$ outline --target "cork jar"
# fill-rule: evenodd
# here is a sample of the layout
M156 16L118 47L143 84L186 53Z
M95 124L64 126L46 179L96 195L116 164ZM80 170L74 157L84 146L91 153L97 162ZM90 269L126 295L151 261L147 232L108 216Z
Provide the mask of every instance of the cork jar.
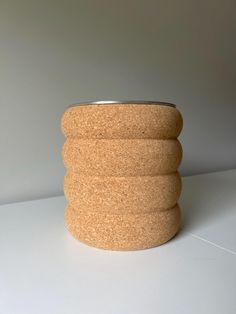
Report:
M182 118L180 113L173 104L158 102L136 101L102 102L81 103L70 106L63 115L61 123L62 131L66 139L62 150L63 160L67 171L64 181L64 192L68 202L65 214L66 225L69 231L74 237L82 242L95 247L113 250L135 250L153 247L163 244L174 236L180 228L181 215L178 201L181 191L181 180L178 170L182 157L182 148L177 138L182 130Z

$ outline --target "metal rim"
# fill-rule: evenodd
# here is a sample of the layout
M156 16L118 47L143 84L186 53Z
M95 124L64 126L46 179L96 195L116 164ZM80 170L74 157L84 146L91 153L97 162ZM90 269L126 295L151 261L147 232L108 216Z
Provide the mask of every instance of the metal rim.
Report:
M68 106L68 108L73 107L79 106L94 105L113 105L126 104L151 105L167 106L175 108L177 106L171 103L159 101L133 100L127 101L129 100L122 100L124 101L118 100L100 100L98 101L80 101L75 103Z

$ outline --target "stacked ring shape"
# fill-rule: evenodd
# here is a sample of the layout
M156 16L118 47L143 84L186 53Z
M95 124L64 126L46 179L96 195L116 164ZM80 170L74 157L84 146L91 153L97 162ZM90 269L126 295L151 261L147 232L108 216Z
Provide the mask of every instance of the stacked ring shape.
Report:
M74 237L89 245L101 248L115 250L137 250L157 246L167 241L175 235L179 229L181 216L179 207L177 203L181 192L181 180L178 170L182 157L182 148L177 138L182 130L182 116L176 108L162 103L145 104L141 103L98 104L75 105L67 109L62 118L61 125L62 131L66 138L62 153L67 173L64 180L64 192L68 202L65 215L66 225Z

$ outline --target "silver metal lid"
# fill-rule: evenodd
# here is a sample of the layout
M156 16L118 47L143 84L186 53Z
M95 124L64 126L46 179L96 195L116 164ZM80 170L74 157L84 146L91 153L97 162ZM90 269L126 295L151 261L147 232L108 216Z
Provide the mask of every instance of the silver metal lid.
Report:
M175 109L176 105L167 102L155 101L137 100L122 100L124 101L118 100L101 100L99 101L80 101L68 106L68 108L71 107L89 105L106 105L131 104L136 104L153 105L157 105L174 107Z

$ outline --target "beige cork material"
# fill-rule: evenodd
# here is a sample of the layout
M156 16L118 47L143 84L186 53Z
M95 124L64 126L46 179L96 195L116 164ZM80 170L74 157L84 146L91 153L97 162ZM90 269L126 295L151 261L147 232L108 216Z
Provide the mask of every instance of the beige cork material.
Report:
M124 105L120 104L75 106L67 109L62 119L62 131L66 137L74 137L86 139L92 139L96 138L107 139L120 139L124 138L135 139L140 138L169 139L178 137L181 131L183 122L180 112L172 107L159 104L149 105L141 104L137 105L133 104Z
M178 170L182 157L182 148L177 138L181 131L183 122L181 115L177 109L166 104L150 102L151 104L122 102L117 104L85 104L68 108L62 118L61 124L62 130L66 138L62 153L63 160L67 169L67 173L64 180L64 190L68 203L65 215L66 225L68 229L75 238L89 245L104 249L117 250L135 250L148 248L160 245L172 238L179 231L181 216L180 209L177 203L181 192L181 180Z
M179 173L175 173L167 175L151 176L119 177L104 177L82 176L70 171L68 171L64 179L64 193L70 205L75 208L79 208L81 211L113 213L143 213L155 211L160 211L164 209L173 207L177 202L179 198L181 190L181 179Z
M68 229L75 238L86 244L100 248L112 250L133 250L149 248L157 246L166 242L172 238L176 234L180 227L180 222L181 218L179 206L177 205L171 209L165 211L140 214L111 214L95 212L84 212L69 206L67 207L65 215L66 225Z
M86 140L84 139L70 138L65 143L63 147L63 159L66 167L85 176L151 176L176 172L181 161L182 155L182 150L181 145L178 140L135 139L116 139L112 140L106 139L93 139Z

